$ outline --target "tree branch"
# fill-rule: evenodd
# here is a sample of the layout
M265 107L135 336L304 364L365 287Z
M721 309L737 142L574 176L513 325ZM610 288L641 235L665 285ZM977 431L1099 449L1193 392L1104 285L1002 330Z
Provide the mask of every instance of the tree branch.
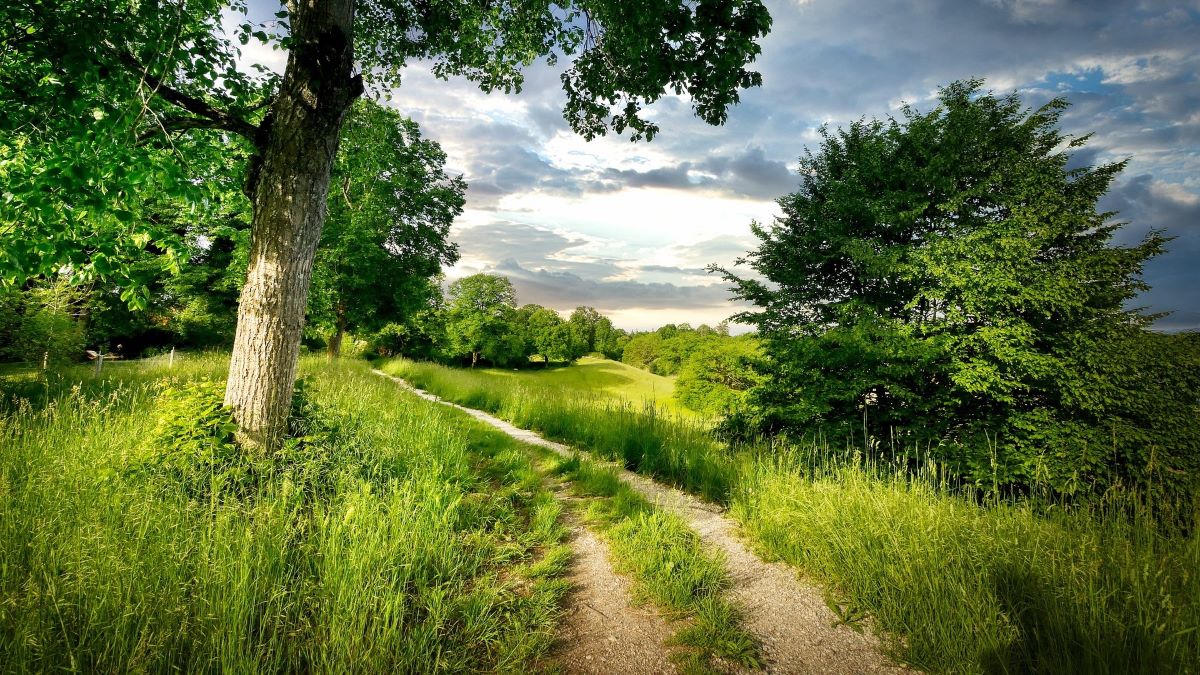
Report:
M237 116L213 106L202 99L188 95L169 86L143 68L136 58L127 53L121 53L121 60L129 66L142 71L144 81L158 97L199 117L200 118L178 118L171 122L181 125L173 128L164 123L168 130L196 128L218 129L233 132L256 144L258 127Z
M253 141L253 136L247 136L239 131L229 128L224 122L200 117L169 117L160 120L159 129L144 132L137 138L137 143L141 145L164 133L197 129L224 130L234 132L248 138ZM249 125L251 129L257 129L253 125Z

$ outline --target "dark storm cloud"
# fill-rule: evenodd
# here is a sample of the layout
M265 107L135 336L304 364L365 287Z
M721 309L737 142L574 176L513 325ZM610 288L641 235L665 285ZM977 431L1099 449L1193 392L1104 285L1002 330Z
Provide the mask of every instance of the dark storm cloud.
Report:
M733 156L713 156L696 162L685 161L673 166L643 171L609 169L602 174L603 180L616 182L622 187L634 188L647 187L714 192L730 197L763 200L774 199L795 188L796 176L791 173L783 161L766 159L763 148L753 147Z

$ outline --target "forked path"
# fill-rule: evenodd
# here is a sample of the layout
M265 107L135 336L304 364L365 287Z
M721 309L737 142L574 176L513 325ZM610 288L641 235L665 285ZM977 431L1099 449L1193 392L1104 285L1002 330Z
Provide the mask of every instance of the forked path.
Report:
M866 673L907 671L882 654L878 640L867 631L860 632L843 625L825 603L820 589L801 580L795 571L784 564L765 562L745 546L735 535L738 527L718 507L629 471L617 468L621 478L651 501L680 515L706 543L724 551L732 584L731 593L745 611L746 626L762 645L768 673ZM423 398L459 409L521 441L545 447L564 456L571 456L574 450L483 412L452 403L410 385L401 379L375 371L407 388Z

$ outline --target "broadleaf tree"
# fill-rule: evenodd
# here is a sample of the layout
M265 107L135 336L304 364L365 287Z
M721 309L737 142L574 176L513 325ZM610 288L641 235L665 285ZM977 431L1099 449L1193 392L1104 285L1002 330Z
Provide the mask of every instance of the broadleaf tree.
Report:
M1197 472L1195 389L1167 395L1151 410L1134 377L1136 345L1151 338L1144 329L1152 318L1129 305L1145 286L1140 276L1143 262L1163 251L1165 237L1153 230L1136 246L1115 246L1111 239L1122 223L1096 206L1125 163L1070 167L1071 154L1087 140L1064 135L1057 126L1067 102L1059 98L1032 110L1017 95L999 96L983 91L979 80L944 87L937 108L925 114L906 107L901 119L860 121L838 131L825 130L820 150L801 157L800 190L778 200L783 214L772 223L752 227L761 244L743 259L760 276L748 277L721 268L739 298L757 306L739 319L757 327L763 347L761 382L751 390L747 409L727 427L753 432L821 433L862 444L890 443L894 452L944 461L970 480L986 486L1044 487L1067 495L1130 480L1157 484ZM1195 379L1194 355L1178 366Z
M417 124L389 108L364 100L357 102L347 120L332 177L333 186L329 198L329 212L315 260L314 280L309 299L308 320L325 328L330 357L338 357L346 330L377 331L390 322L404 324L406 318L432 304L430 278L440 273L442 264L452 265L458 259L456 246L448 240L449 227L464 205L465 184L461 178L450 178L444 173L445 154L437 143L421 137Z
M472 368L482 359L496 365L504 365L525 357L523 331L515 325L516 297L512 283L505 277L482 273L458 279L450 285L444 314L448 347L453 356L468 359Z
M425 60L438 77L464 76L485 91L519 91L524 67L541 57L570 59L562 78L566 99L564 115L573 129L590 139L611 130L649 139L659 130L641 111L667 92L691 95L694 112L708 123L722 124L740 89L760 84L762 76L746 67L761 51L756 41L769 31L770 17L760 0L566 0L562 2L378 0L287 0L269 25L242 22L231 37L220 29L224 17L248 11L246 0L127 3L120 0L17 0L0 5L0 175L9 185L0 216L0 279L10 284L69 265L77 275L122 276L122 255L161 237L139 207L141 193L173 194L184 204L203 204L202 186L186 180L185 159L173 153L171 139L209 131L253 152L244 185L253 205L253 232L225 398L239 425L239 443L248 448L272 448L282 442L295 376L313 261L326 213L330 176L346 111L367 88L382 92L399 85L408 60ZM287 50L287 65L280 77L239 69L237 45L254 39Z

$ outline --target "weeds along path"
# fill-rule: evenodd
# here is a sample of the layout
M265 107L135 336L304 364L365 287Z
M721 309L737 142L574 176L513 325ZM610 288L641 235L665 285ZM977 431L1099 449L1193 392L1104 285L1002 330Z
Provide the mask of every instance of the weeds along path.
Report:
M670 659L671 651L667 643L674 631L669 622L651 608L634 606L630 580L614 571L607 544L579 521L577 516L568 511L564 515L570 534L569 543L574 553L568 579L572 589L560 630L560 645L554 656L565 673L580 675L606 675L616 672L644 675L672 674L679 671ZM424 399L457 408L484 422L496 427L517 439L548 447L542 438L519 429L496 425L497 420L474 410L446 402L431 394L413 387L403 380L376 370L372 372L391 380ZM578 499L569 495L562 484L555 488L556 498L565 501Z
M906 672L905 668L896 664L883 655L878 639L869 632L844 625L827 605L819 588L801 581L795 570L782 563L765 562L745 546L736 535L738 529L736 523L723 515L722 509L678 490L618 467L620 477L650 501L678 514L709 544L724 552L733 584L732 595L746 613L745 625L761 643L768 672L789 673L851 673ZM534 432L520 428L484 412L455 404L412 386L402 379L376 370L376 374L394 381L425 399L456 408L520 441L547 448L565 457L576 452L568 446L547 440Z

